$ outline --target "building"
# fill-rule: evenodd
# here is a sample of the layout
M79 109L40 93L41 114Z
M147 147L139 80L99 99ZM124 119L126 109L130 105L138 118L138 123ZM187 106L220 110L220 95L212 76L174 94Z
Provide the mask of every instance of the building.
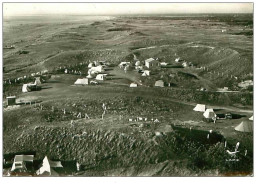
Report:
M8 106L12 105L16 105L16 96L10 96L8 97L7 98L7 104Z
M98 74L95 79L98 80L103 80L101 81L105 80L106 76L106 74Z
M28 168L32 168L33 161L34 157L34 155L16 155L14 159L13 165L12 166L11 171L23 172L27 172L28 170Z
M148 58L150 59L145 60L145 65L148 69L149 68L153 66L158 66L159 64L159 62L153 58Z

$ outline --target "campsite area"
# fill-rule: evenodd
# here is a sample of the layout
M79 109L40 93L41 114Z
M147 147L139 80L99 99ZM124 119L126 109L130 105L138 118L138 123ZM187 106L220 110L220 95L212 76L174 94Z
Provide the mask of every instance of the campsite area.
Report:
M207 15L163 16L148 16L84 17L72 16L65 18L41 18L25 16L21 19L8 17L3 24L4 45L3 56L4 70L3 79L3 130L4 176L23 175L19 172L12 172L15 155L33 155L32 171L28 175L41 176L37 170L43 170L41 162L64 169L64 171L51 170L53 176L223 176L244 176L251 175L253 170L253 85L253 26L251 14L229 14L225 15L211 14Z

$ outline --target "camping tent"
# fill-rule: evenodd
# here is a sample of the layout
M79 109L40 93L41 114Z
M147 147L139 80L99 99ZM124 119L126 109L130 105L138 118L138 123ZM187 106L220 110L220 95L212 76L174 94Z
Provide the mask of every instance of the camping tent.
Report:
M164 82L161 80L159 80L155 82L155 86L160 87L164 87Z
M135 83L132 83L131 82L130 87L136 87L139 86Z
M202 104L197 104L195 108L192 110L200 112L205 112L206 108L206 106Z
M24 93L28 92L29 90L27 86L27 84L23 84L22 91Z
M26 163L33 163L33 161L34 155L16 155L14 159L13 165L12 166L11 171L20 170L26 171L27 170Z
M140 66L140 61L136 61L135 66Z
M253 122L249 121L242 121L239 125L235 127L236 132L237 131L244 132L253 132Z
M203 114L204 117L208 119L212 119L212 118L216 117L216 115L213 110L214 109L207 109Z
M253 121L253 116L252 116L248 119L251 120Z
M35 80L34 84L39 85L41 84L40 77L35 77L36 80Z
M93 63L89 63L88 68L92 68L93 67Z
M92 66L90 70L96 72L104 72L104 70L103 66L99 65L100 66L93 67Z
M63 167L60 161L52 161L47 158L47 156L44 157L46 158L44 158L40 168L36 171L36 174L39 175L55 176L59 176L59 174L53 169L56 168L63 168Z
M143 76L149 76L150 75L150 71L149 70L145 70L142 75Z
M130 66L132 64L129 62L121 62L119 65L120 68L125 68L126 66Z
M27 84L23 84L22 91L24 93L37 90L40 90L41 87L39 86L36 85L38 84L29 83Z
M78 85L88 85L89 83L89 79L88 78L84 78L82 79L77 79L77 81L73 84Z
M161 62L160 65L163 66L167 66L169 64L165 62Z

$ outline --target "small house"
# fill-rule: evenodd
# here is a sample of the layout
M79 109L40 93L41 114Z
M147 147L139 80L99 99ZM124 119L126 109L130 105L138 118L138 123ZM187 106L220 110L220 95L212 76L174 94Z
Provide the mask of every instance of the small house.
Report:
M106 76L106 74L98 74L95 79L98 80L103 80L101 81L105 80Z
M16 96L11 96L7 97L7 105L10 106L11 105L15 105L16 103Z
M32 168L33 161L34 157L34 155L16 155L14 159L14 160L11 170L12 171L26 172L29 169L27 168Z
M158 66L159 64L159 62L153 58L148 58L150 59L145 60L145 65L148 69L149 68L153 66Z

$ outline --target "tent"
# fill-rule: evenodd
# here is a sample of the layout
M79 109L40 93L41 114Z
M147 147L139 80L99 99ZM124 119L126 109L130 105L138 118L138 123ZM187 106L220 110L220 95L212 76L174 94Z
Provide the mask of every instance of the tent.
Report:
M104 72L104 70L103 66L99 65L100 66L93 67L92 66L90 70L96 72Z
M98 74L95 79L98 80L105 80L105 78L106 74Z
M214 112L213 109L207 109L203 114L204 117L208 119L211 119L217 116Z
M140 61L136 61L135 66L140 66Z
M60 161L52 161L47 158L47 156L44 157L46 158L44 158L40 168L36 171L36 174L39 175L55 176L59 176L59 174L53 169L56 168L63 168L63 167Z
M144 76L149 76L150 75L150 71L149 70L145 70L143 74L141 75Z
M40 77L35 77L36 80L35 80L34 84L39 85L41 84Z
M161 80L159 80L155 82L155 86L160 87L164 87L164 82Z
M251 120L253 121L253 116L252 116L248 119Z
M123 68L127 66L130 66L132 64L129 62L121 62L119 65L120 68Z
M135 83L132 83L131 82L130 87L136 87L139 86Z
M23 84L22 91L24 93L32 91L32 89L35 90L37 89L37 85L36 84L32 84L30 83L28 84Z
M242 121L239 125L235 127L236 132L237 131L244 132L253 132L253 122L249 121Z
M167 66L169 64L165 62L161 62L160 65L163 66Z
M206 108L206 106L202 104L197 104L195 108L192 110L200 112L205 112Z
M82 79L77 79L77 81L73 84L78 85L88 85L89 83L89 79L88 78L84 78Z
M88 68L92 68L93 67L93 63L89 63Z
M11 171L20 170L26 171L27 170L26 163L33 163L33 161L34 155L16 155L14 159L13 165L12 166Z

